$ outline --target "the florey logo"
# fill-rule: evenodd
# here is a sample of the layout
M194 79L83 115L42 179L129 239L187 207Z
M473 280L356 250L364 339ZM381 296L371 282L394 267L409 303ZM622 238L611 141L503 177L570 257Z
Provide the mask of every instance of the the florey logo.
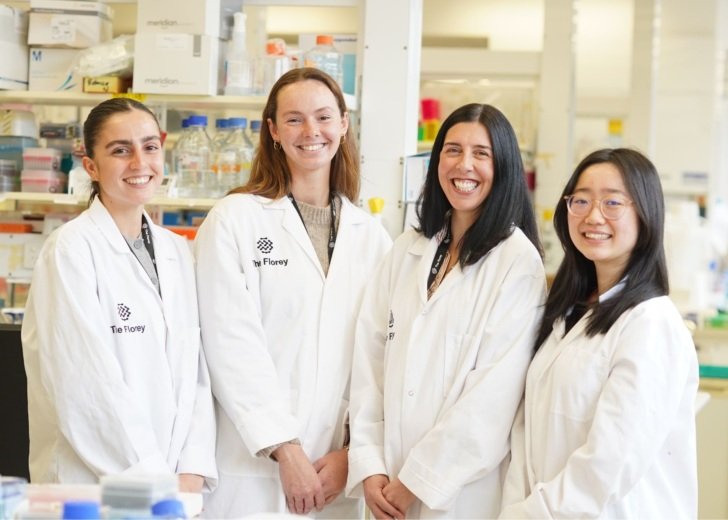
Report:
M117 311L122 321L127 321L131 315L131 311L130 311L129 307L122 303L118 303L120 304L117 304Z
M273 244L271 240L266 237L261 237L257 242L257 247L261 252L265 254L269 254L273 249Z

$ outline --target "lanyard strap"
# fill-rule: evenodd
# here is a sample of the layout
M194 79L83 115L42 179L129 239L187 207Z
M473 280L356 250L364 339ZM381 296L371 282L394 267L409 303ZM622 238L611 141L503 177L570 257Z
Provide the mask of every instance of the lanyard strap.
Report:
M335 196L332 192L330 195L330 203L331 219L329 236L328 247L328 254L329 264L331 261L335 245L337 233L336 228L336 222L337 214L335 202ZM288 197L299 216L308 234L307 228L299 207L292 194L289 192Z
M158 280L158 274L157 267L153 245L151 232L150 227L144 215L142 215L142 235L145 247L151 259Z
M428 279L427 287L431 287L441 268L449 247L452 238L450 224L448 223L445 236L437 248L435 256L433 260Z

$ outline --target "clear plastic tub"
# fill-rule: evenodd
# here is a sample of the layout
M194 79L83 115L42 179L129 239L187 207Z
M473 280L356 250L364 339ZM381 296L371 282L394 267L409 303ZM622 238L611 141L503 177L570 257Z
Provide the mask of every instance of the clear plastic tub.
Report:
M63 151L52 148L26 148L23 152L23 165L25 170L60 170L61 162L63 155Z
M34 170L24 169L21 174L21 192L48 193L65 193L67 188L68 176L56 170Z

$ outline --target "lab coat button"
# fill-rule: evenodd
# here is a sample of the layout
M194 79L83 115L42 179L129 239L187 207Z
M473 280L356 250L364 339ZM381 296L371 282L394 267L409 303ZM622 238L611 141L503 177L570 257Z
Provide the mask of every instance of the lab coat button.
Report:
M414 396L414 392L413 390L409 390L408 393L408 394L410 397Z
M141 249L143 246L143 241L140 239L136 239L135 241L134 239L133 245L135 249Z

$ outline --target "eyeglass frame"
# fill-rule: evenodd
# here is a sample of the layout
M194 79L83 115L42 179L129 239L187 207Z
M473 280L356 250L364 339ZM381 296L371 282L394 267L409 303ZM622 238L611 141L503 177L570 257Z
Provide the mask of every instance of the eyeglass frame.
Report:
M571 207L571 199L577 195L575 194L563 196L566 203L568 213L576 217L585 217L592 211L595 206L595 203L598 202L599 211L606 220L619 220L624 214L628 206L634 204L634 201L627 198L621 206L621 213L615 217L608 217L603 210L602 203L608 200L615 200L610 198L596 199L588 199L590 204L588 210L582 215L575 214Z

